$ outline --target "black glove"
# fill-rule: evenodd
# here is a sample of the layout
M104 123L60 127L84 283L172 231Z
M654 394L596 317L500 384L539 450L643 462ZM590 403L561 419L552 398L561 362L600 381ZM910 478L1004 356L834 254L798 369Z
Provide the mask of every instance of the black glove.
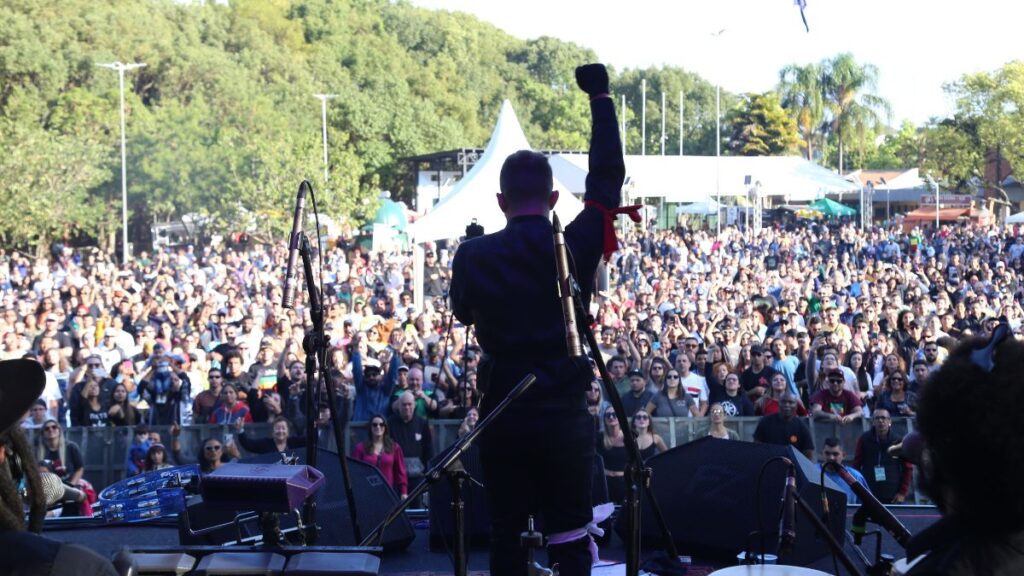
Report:
M575 69L576 80L579 87L591 97L603 94L608 94L609 90L609 80L606 68L603 64L596 63L580 66Z

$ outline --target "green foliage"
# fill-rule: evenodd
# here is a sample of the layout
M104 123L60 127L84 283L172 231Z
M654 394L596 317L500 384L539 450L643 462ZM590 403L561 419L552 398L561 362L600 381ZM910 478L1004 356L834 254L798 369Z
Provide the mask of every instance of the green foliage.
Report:
M837 155L837 165L840 172L845 172L845 156L848 148L854 147L857 153L855 165L862 167L870 148L875 148L871 138L883 128L883 116L888 118L890 109L887 101L873 93L877 84L878 69L873 64L858 64L850 53L843 53L816 64L787 66L780 73L779 89L783 105L797 122L808 158L813 160L815 144L821 149L826 146L830 137Z
M816 149L822 136L821 129L824 124L825 112L824 91L821 85L822 75L819 65L811 64L800 66L794 64L784 67L780 72L779 92L781 103L795 121L802 140L800 144L808 160L814 160Z
M923 172L934 174L936 179L943 181L947 186L957 189L965 189L973 176L984 168L984 150L977 136L977 128L973 123L960 118L955 118L931 124L924 129L920 138L922 151L921 166Z
M41 255L52 241L70 235L99 233L107 206L89 192L110 178L111 157L103 146L86 137L56 134L33 126L20 126L0 120L0 146L5 152L0 159L0 210L8 216L0 227L0 243L6 246L33 246Z
M865 163L866 169L909 169L920 166L921 160L920 148L922 140L918 135L918 131L910 121L904 121L897 133L887 135L879 146L868 154Z
M769 92L761 94L747 94L739 107L731 115L730 122L733 131L728 144L729 149L734 155L751 156L783 155L794 152L797 148L799 137L795 120L787 115L775 93Z
M683 152L688 155L713 155L715 143L716 111L715 86L691 73L675 67L663 67L651 69L629 69L611 77L611 88L616 97L626 96L626 110L622 113L626 116L627 127L625 139L628 154L640 154L642 149L641 136L642 107L643 99L642 80L646 78L646 154L659 154L661 150L662 93L665 93L665 155L679 155L679 127L680 93L683 93ZM723 135L728 134L725 117L738 100L735 96L723 91L721 95L721 106Z
M597 59L592 50L547 36L524 42L466 14L420 9L403 0L233 0L228 6L174 1L8 0L0 4L0 141L8 153L0 162L1 206L26 217L0 222L0 240L18 246L86 235L112 251L121 225L119 89L117 74L96 64L117 61L146 63L125 75L128 204L131 241L144 245L150 224L178 220L190 214L205 216L220 232L246 231L279 241L290 226L289 207L300 180L311 180L322 210L340 222L359 225L372 216L380 189L390 189L396 198L410 200L410 173L403 157L486 143L503 100L512 99L531 145L539 149L587 149L589 134L589 105L574 83L574 67ZM685 94L686 153L714 153L714 86L678 68L612 71L612 91L628 96L629 152L639 152L640 78L648 78L647 150L656 154L660 145L660 92L667 93L666 153L678 153L679 93ZM323 177L320 104L315 93L337 94L328 105L329 181ZM723 114L737 101L723 92Z
M960 138L975 137L977 146L974 151L983 157L987 151L999 150L999 154L1013 167L1019 171L1024 165L1024 60L1015 60L993 72L983 72L964 76L958 81L946 87L947 91L956 98L957 106L956 124L950 127L962 133Z

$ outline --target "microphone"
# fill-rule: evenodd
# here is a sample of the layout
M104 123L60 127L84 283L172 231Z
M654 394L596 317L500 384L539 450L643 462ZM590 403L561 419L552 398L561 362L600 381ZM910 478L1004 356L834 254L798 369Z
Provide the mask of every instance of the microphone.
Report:
M288 258L286 272L284 293L282 299L282 308L291 309L294 304L294 296L296 285L296 271L298 256L303 230L303 220L306 191L310 186L309 182L304 180L300 185L297 193L292 231L290 237Z
M911 536L910 532L860 481L855 478L841 465L831 462L825 462L823 466L836 472L858 497L862 501L859 510L855 513L851 522L851 531L854 537L855 544L860 545L866 530L866 522L869 518L890 533L899 544L905 548Z
M795 511L797 492L795 468L792 462L786 459L788 466L784 493L783 512L778 551L780 557L787 555L792 552L796 540L795 517Z
M48 472L43 472L40 474L42 481L42 487L46 502L46 507L49 508L66 501L79 502L83 502L87 495L82 491L65 484L60 477L55 474Z
M568 354L574 358L584 356L576 320L572 279L569 269L568 260L568 254L561 225L557 214L553 213L552 218L558 292L561 302L564 319Z

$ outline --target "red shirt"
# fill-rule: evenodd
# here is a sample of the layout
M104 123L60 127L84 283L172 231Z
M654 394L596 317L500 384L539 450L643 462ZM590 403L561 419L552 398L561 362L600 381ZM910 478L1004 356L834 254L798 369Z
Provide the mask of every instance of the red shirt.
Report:
M810 405L820 405L823 412L845 416L859 411L862 405L858 396L852 392L844 388L841 392L839 396L834 396L828 388L820 390L810 397Z
M361 441L353 450L352 457L375 466L381 472L385 479L400 496L408 495L408 481L404 458L400 445L396 442L392 443L392 452L382 452L378 454L373 454L371 449L367 448Z

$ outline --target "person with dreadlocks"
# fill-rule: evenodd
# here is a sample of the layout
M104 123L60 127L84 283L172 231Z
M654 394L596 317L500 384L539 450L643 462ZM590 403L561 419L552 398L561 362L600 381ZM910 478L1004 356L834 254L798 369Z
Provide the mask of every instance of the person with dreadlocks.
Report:
M917 432L904 440L898 449L901 456L919 465L919 484L942 512L942 518L910 539L906 547L908 561L912 561L908 576L960 576L973 575L1010 576L1024 573L1024 493L1020 488L1020 479L1024 473L1024 452L1019 448L1024 435L1024 422L1019 413L1024 397L1024 343L1013 338L1007 318L1003 317L989 339L977 338L965 340L952 352L939 370L931 374L921 396L917 417Z
M94 576L114 576L118 574L111 562L82 546L60 542L40 536L47 505L45 493L35 455L17 424L27 409L43 391L45 378L41 365L32 361L20 359L0 362L0 551L0 574L16 574L20 576L37 576L71 574ZM26 521L25 509L26 503L22 496L22 483L28 499L29 514Z

